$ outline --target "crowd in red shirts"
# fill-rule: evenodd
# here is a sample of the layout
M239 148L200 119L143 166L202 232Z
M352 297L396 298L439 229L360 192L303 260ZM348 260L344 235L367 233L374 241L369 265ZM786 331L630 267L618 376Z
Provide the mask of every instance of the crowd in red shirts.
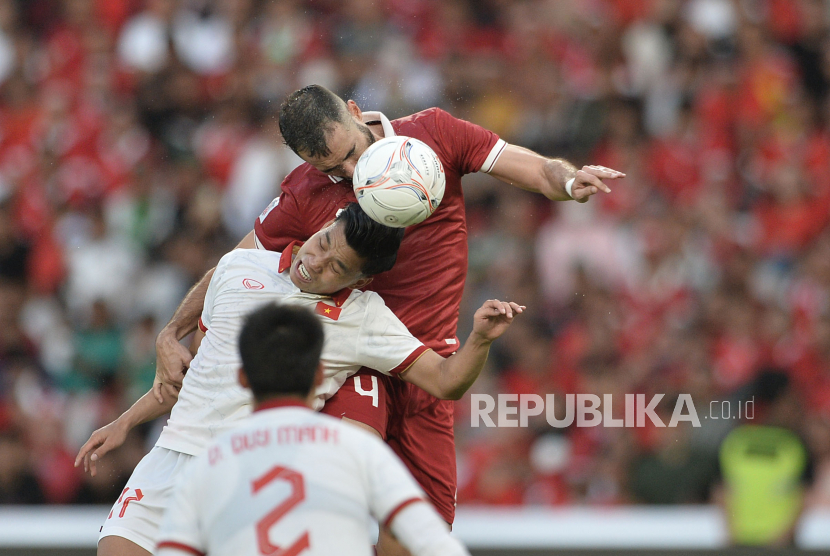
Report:
M702 427L553 428L538 416L525 428L471 427L469 396L456 405L460 503L545 505L708 502L717 493L717 447L736 419L707 419L711 408L754 398L757 417L797 429L814 460L810 503L830 502L830 14L825 1L517 0L5 0L0 7L0 503L111 503L163 423L143 427L89 479L71 466L76 450L93 429L113 419L152 384L155 337L187 289L245 234L299 160L282 145L275 116L284 95L307 83L319 83L393 119L435 105L543 154L621 169L628 177L586 204L551 203L480 174L465 177L470 247L469 276L458 337L465 338L473 311L486 298L510 299L529 307L496 345L474 393L555 394L560 413L567 393L614 394L614 414L622 414L625 393L666 394L656 411L668 419L679 394L692 394Z

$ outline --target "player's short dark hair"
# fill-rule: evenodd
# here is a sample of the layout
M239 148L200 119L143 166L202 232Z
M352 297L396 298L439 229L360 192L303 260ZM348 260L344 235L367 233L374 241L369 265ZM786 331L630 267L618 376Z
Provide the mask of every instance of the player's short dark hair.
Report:
M344 123L349 116L344 101L330 90L319 85L309 85L290 94L280 107L280 130L286 145L296 153L312 157L327 156L331 153L327 144L326 137L336 123Z
M335 221L345 226L345 235L347 243L365 261L361 269L363 275L370 276L390 270L394 266L399 248L404 235L404 229L388 227L375 221L364 212L357 203L349 203L337 216Z
M317 317L306 308L282 304L269 303L249 314L245 319L238 341L238 345L244 371L254 396L258 400L277 395L292 395L306 397L311 391L323 348L324 336L322 325Z

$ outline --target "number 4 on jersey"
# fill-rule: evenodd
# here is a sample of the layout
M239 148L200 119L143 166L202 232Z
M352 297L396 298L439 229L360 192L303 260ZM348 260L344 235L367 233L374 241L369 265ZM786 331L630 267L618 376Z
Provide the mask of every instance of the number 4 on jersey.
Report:
M287 513L305 498L304 480L301 474L293 470L280 466L275 466L263 475L252 482L252 491L255 495L263 488L275 480L283 480L289 483L291 487L291 493L285 500L257 522L256 527L258 548L261 554L268 556L296 556L311 546L308 532L303 533L301 537L290 546L286 548L282 548L271 543L269 539L269 530Z
M374 407L378 407L378 384L376 376L370 376L372 385L370 390L364 390L362 386L362 377L358 375L353 376L355 387L355 392L362 396L367 396L372 398L372 404Z

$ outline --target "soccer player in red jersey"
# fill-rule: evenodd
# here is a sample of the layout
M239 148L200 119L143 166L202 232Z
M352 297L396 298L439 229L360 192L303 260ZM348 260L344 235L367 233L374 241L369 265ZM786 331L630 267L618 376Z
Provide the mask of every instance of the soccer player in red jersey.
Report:
M434 107L391 122L381 113L362 112L354 101L345 102L323 87L313 85L292 93L280 109L280 127L287 145L306 161L284 179L281 196L273 201L256 220L254 229L238 246L282 251L293 240L305 240L355 198L350 180L359 157L375 140L394 135L411 136L429 145L440 158L446 173L446 190L437 211L424 222L407 228L395 268L374 278L367 288L378 292L392 310L417 338L444 357L457 350L456 327L467 267L466 223L461 176L482 170L513 186L540 193L550 200L586 202L592 194L611 191L602 180L625 177L623 173L600 166L585 166L579 170L565 160L545 158L524 148L507 144L492 132ZM365 368L327 403L325 412L361 423L383 437L406 464L447 523L454 521L456 477L452 402L440 400L401 380L390 380ZM195 329L212 271L191 290L157 340L158 366L156 388L176 392L191 356L179 340Z

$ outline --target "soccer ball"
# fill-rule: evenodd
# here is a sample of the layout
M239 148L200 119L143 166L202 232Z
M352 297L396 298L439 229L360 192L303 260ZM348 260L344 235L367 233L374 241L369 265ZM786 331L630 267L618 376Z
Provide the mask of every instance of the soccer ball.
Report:
M443 167L435 152L423 142L409 137L397 136L380 140L370 146L357 161L353 177L353 187L358 202L363 210L375 221L391 227L404 227L420 223L430 216L440 204L445 190L445 175Z

